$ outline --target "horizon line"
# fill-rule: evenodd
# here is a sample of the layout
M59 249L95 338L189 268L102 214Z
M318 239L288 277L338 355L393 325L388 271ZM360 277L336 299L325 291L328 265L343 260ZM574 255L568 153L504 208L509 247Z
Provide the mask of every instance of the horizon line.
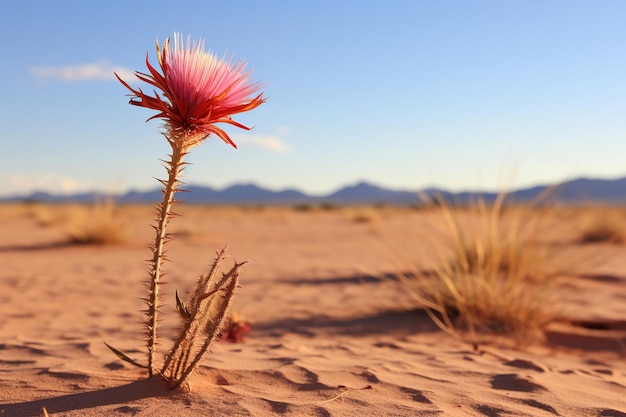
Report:
M222 192L237 187L253 186L259 189L275 193L291 191L300 193L307 197L315 198L326 197L346 189L364 185L375 187L387 191L417 193L428 191L441 191L455 194L472 193L490 193L511 192L541 187L555 186L578 180L588 180L611 181L626 179L625 175L614 177L595 177L582 175L559 181L537 183L515 187L501 187L501 189L475 188L451 188L439 185L430 185L412 189L382 185L373 181L363 179L347 183L342 186L338 186L327 192L318 193L305 191L296 186L289 186L278 188L261 185L253 181L236 181L228 185L220 187L207 184L195 183L184 184L189 187L209 189L218 192ZM101 190L96 187L84 190L70 191L33 190L24 192L0 193L0 200L32 197L37 194L44 194L57 197L68 197L86 195L116 196L117 197L126 195L130 193L142 193L160 191L161 187L129 187L124 191L118 191L114 192Z

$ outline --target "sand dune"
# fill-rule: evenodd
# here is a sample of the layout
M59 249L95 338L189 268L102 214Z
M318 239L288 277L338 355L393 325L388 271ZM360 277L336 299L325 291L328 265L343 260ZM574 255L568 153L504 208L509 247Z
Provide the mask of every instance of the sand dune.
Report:
M559 233L559 251L576 266L559 289L560 318L547 329L544 340L519 349L505 342L474 347L439 330L397 280L373 277L399 270L399 258L420 257L425 265L430 261L430 243L420 235L432 221L428 212L390 209L352 209L296 211L289 208L182 208L184 217L175 219L171 230L178 235L170 247L164 312L162 353L166 352L177 325L173 296L175 288L184 294L208 265L216 250L228 245L232 259L253 261L244 269L235 307L253 326L244 343L216 342L185 388L169 391L158 377L148 380L143 372L117 359L102 342L107 342L141 361L144 354L141 315L147 241L151 239L149 208L122 208L128 231L128 243L116 246L68 245L61 222L43 227L30 207L0 206L0 265L0 416L41 416L43 406L51 416L597 416L626 416L626 246L602 244L580 245L568 233Z

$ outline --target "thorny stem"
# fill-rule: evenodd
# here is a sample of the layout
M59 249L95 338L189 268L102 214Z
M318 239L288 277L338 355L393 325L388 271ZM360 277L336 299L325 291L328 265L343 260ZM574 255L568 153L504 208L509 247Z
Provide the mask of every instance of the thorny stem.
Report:
M154 358L157 335L159 300L159 289L160 279L162 275L162 264L165 259L164 254L164 245L167 240L167 235L166 230L174 201L174 195L177 190L178 180L181 172L185 165L183 161L186 154L185 147L173 140L169 140L172 150L171 159L167 164L168 177L167 181L161 181L164 186L163 195L163 201L158 209L157 225L154 227L156 232L155 242L153 248L153 257L150 264L151 268L150 274L150 289L147 312L148 320L147 324L148 336L147 346L148 350L148 363L149 375L153 377L154 369Z

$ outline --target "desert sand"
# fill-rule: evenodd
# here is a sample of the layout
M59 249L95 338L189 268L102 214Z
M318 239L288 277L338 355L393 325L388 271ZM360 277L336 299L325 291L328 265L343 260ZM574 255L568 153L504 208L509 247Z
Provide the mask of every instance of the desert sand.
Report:
M565 218L548 243L559 250L562 260L572 265L558 292L560 315L548 328L543 339L521 348L505 342L476 346L440 331L394 276L408 259L417 259L427 267L432 260L430 226L434 221L431 213L408 209L355 207L334 209L277 207L179 207L182 217L173 219L170 229L176 237L169 245L160 352L164 356L178 324L174 299L175 289L184 295L210 263L216 251L226 246L233 261L251 260L243 272L234 307L252 326L243 343L216 342L186 385L176 390L167 390L159 377L147 380L145 372L118 359L103 343L107 342L142 362L146 353L141 311L147 274L144 262L150 255L145 245L152 240L151 212L149 207L119 207L127 240L119 245L69 245L63 217L72 217L71 206L0 205L0 417L42 416L44 406L50 416L605 416L626 416L626 246L607 243L581 244L576 241L576 217Z

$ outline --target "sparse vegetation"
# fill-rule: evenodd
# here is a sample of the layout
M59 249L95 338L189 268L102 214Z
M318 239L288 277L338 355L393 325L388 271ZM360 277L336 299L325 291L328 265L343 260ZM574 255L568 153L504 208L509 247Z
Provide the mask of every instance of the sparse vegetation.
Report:
M43 227L49 227L59 223L61 220L58 214L51 210L49 206L36 205L32 209L31 214L37 223L39 225Z
M408 285L414 298L425 307L433 320L445 331L475 343L483 342L487 336L497 334L508 334L519 344L525 343L540 335L541 331L553 316L553 303L549 302L550 293L549 288L556 275L547 262L546 254L539 242L539 235L545 211L536 210L526 207L505 208L503 194L491 207L480 201L465 209L455 208L441 201L440 211L445 220L450 245L445 251L441 250L441 263L427 274L418 272L401 276L402 280Z
M582 231L580 239L581 243L607 243L620 244L624 243L624 235L622 231L618 229L613 225L607 224L596 224L596 225L589 227Z
M589 210L590 216L586 221L584 226L580 232L579 243L600 243L623 244L626 238L622 222L615 213L609 212L599 209Z
M305 212L312 211L314 208L314 206L310 204L304 203L298 203L300 204L296 204L293 206L293 210L299 212Z
M331 211L336 210L340 207L336 204L331 202L324 202L320 204L320 209L327 211Z
M380 219L380 214L373 208L361 208L349 211L348 214L351 220L356 223L360 223L364 224L369 223L374 223Z
M126 230L127 226L124 220L119 216L113 198L108 198L95 201L92 206L75 210L71 217L67 220L66 229L66 233L71 243L84 244L113 245L124 243L128 240Z

